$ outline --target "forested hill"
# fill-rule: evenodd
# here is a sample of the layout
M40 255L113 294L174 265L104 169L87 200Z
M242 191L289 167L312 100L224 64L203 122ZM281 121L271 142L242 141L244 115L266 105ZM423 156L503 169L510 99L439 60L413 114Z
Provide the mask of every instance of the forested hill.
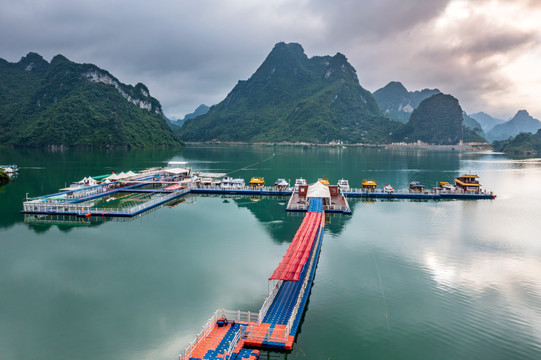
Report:
M394 128L401 125L383 116L372 94L360 86L355 70L349 63L344 55L306 57L301 45L294 43L277 43L257 71L247 81L239 81L223 101L212 107L206 114L186 121L179 133L182 140L191 141L212 141L279 142L283 141L294 142L327 143L333 141L341 141L345 143L387 143Z
M0 144L35 147L46 146L93 147L156 147L181 145L179 139L170 129L163 118L160 103L150 95L146 86L140 83L135 86L123 84L108 72L92 64L79 64L70 61L62 55L55 56L49 63L36 53L30 53L15 64L0 59Z
M445 145L454 145L461 141L468 142L486 142L486 140L464 125L463 112L458 100L451 95L439 93L423 100L413 112L407 124L396 133L397 140L408 142L414 142L419 140L428 144Z
M408 91L401 82L392 81L384 87L375 91L373 95L382 111L393 120L403 123L407 123L412 113L419 105L422 101L433 95L440 93L439 89L424 89L420 91Z

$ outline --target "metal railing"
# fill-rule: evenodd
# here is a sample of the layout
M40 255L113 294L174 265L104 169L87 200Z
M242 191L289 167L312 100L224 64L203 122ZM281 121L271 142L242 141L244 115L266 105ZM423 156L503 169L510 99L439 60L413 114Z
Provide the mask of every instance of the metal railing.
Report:
M85 215L91 213L108 213L118 215L127 215L132 216L141 211L180 196L189 192L186 188L181 190L163 195L129 208L93 208L94 204L73 204L58 202L47 201L43 202L37 201L28 201L23 203L23 211L28 212L55 213L56 214L70 214Z
M310 261L310 263L306 273L304 281L298 296L297 301L293 309L288 322L286 326L285 337L284 342L287 342L287 338L291 331L294 323L303 298L309 281L310 281L310 275L313 265L314 267L315 260L317 256L317 249L318 243L315 244L314 252ZM323 228L320 223L320 227L316 236L319 242L321 234ZM322 222L324 221L324 217L322 217Z
M186 347L183 353L179 355L179 360L188 359L190 354L194 348L210 334L216 325L220 311L221 310L217 310L204 326L200 333L197 334L195 339Z
M245 326L241 326L241 328L237 333L234 338L229 344L228 351L230 357L232 353L241 337L245 337L247 326L251 323L257 321L257 313L247 312L238 310L236 311L222 309L220 310L216 310L212 317L207 321L200 333L197 334L195 339L186 347L183 353L179 355L179 360L188 359L190 354L195 348L199 344L210 334L216 325L218 319L223 318L227 319L229 321L233 321L246 324Z
M266 298L260 310L259 309L258 323L262 323L265 317L277 294L283 282L282 280L278 280L270 293Z
M228 347L225 352L224 356L224 360L230 360L234 350L242 337L245 337L246 331L246 326L240 326L236 333L235 334L234 338L230 341Z

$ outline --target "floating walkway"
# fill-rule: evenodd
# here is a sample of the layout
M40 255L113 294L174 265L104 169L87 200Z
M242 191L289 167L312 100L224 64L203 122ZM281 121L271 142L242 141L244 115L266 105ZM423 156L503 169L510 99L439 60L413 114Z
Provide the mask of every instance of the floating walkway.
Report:
M310 202L310 207L301 225L282 260L269 279L275 281L275 285L258 313L235 311L217 310L207 323L202 331L180 356L178 360L229 359L258 359L260 349L275 350L291 350L296 337L302 316L310 293L321 248L324 228L324 217L323 202L321 198L313 198Z
M124 217L136 216L155 207L188 194L263 196L290 196L286 211L308 211L311 198L316 197L323 199L323 208L326 212L351 213L347 198L411 199L416 200L468 200L493 199L497 197L491 193L438 190L419 192L386 192L381 189L354 189L343 191L336 185L324 185L319 181L311 185L301 185L297 189L290 187L279 188L263 187L256 189L244 186L230 187L201 185L184 176L186 169L179 175L172 170L160 169L131 175L130 178L116 181L110 181L99 184L66 188L57 193L26 199L21 212L25 214L48 215L61 215L85 217L93 216ZM142 194L138 197L129 196L133 194Z

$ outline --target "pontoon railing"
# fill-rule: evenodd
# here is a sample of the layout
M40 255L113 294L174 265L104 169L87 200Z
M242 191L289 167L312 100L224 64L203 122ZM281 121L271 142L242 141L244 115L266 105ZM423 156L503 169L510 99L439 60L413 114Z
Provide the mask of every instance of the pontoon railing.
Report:
M259 312L258 321L260 323L262 323L265 317L277 294L283 282L282 280L278 280L270 293L266 298Z

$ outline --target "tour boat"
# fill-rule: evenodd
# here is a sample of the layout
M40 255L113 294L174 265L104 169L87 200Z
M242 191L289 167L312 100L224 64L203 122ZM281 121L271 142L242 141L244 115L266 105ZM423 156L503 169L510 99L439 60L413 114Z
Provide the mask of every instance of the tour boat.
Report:
M350 191L349 181L345 179L340 179L337 184L342 192L346 192Z

